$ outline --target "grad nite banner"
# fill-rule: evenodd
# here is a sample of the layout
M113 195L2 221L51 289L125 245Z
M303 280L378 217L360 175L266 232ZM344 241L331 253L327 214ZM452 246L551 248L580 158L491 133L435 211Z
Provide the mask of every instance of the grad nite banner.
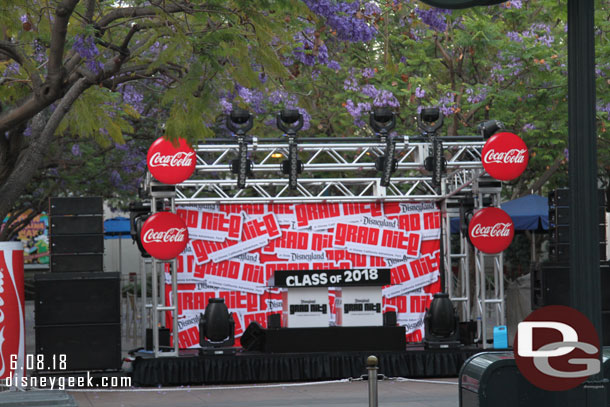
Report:
M222 297L235 320L235 337L239 339L251 321L256 321L266 328L268 315L282 312L282 297L280 288L268 287L268 282L276 270L319 270L365 268L391 268L391 285L382 287L383 301L383 312L396 311L398 324L406 327L407 342L420 342L423 338L423 319L433 294L439 291L441 214L435 203L322 203L318 204L243 204L188 206L179 207L177 213L185 222L190 240L185 251L177 257L179 338L181 348L199 347L198 321L210 298ZM338 288L329 288L329 325L336 325L335 300ZM166 273L166 303L171 304L170 274ZM172 326L172 314L167 312L167 326Z

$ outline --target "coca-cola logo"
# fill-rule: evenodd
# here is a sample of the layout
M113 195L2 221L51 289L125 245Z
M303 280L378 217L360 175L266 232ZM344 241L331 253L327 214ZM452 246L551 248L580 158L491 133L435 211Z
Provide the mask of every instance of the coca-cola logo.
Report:
M148 150L147 161L148 168L154 178L163 183L168 184L177 184L182 182L189 178L195 170L196 164L196 155L185 140L180 138L176 144L162 137L156 140Z
M512 133L502 132L491 137L486 143L482 152L482 160L483 166L489 175L496 179L503 181L511 180L520 176L527 166L529 158L528 150L526 145L520 137Z
M142 238L143 243L159 243L178 242L182 242L184 239L186 231L186 228L172 228L166 231L156 231L151 228L146 232Z
M194 161L195 152L180 152L173 155L163 155L159 152L157 152L152 155L149 165L150 168L159 167L190 167Z
M184 222L178 215L168 212L158 212L149 217L143 225L141 232L141 241L144 248L152 257L161 260L170 260L174 258L184 251L188 242L188 233L187 228Z
M514 236L514 223L508 214L500 208L491 207L484 208L476 212L472 218L469 225L469 237L474 246L484 253L493 254L499 253L506 249L512 241Z

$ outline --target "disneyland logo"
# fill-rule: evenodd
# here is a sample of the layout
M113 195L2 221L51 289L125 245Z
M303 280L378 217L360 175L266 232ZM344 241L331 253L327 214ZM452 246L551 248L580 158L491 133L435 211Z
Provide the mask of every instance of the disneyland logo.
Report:
M149 163L149 167L153 168L156 167L190 167L192 164L193 157L195 153L193 152L178 152L173 155L163 155L159 152L155 152L152 156Z
M144 233L143 240L144 243L180 243L185 240L185 236L186 228L171 228L166 231L161 231L157 232L151 228Z
M497 152L493 149L490 149L484 156L483 160L485 164L495 163L514 164L520 164L524 162L527 153L527 149L512 149L506 152Z
M498 223L492 226L483 226L479 224L475 225L472 230L471 236L472 238L483 237L506 237L510 236L511 228L512 223L509 222L505 223Z

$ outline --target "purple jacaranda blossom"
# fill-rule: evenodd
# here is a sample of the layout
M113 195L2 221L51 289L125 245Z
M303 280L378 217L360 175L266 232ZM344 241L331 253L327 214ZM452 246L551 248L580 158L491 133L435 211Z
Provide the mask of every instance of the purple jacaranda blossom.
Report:
M81 153L79 144L76 143L72 145L71 151L74 156L81 156Z

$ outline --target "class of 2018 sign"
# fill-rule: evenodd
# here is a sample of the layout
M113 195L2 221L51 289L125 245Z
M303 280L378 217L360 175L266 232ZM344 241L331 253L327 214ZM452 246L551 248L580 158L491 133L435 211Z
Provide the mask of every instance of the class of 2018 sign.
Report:
M439 291L441 213L434 203L299 203L293 204L240 204L183 206L178 208L177 214L185 223L190 239L186 250L177 257L179 338L181 348L197 347L199 343L198 317L204 310L210 298L222 297L235 318L236 335L238 339L251 321L255 321L266 327L267 315L283 311L281 289L268 287L268 282L276 270L306 271L315 270L390 269L390 285L383 286L383 312L396 311L398 323L407 327L407 341L416 342L422 340L424 315L434 293ZM336 314L333 302L338 293L331 287L329 291L329 323L334 325ZM166 286L166 302L171 303L171 285ZM172 326L171 313L167 313L168 326ZM166 272L166 281L170 283L170 275Z

